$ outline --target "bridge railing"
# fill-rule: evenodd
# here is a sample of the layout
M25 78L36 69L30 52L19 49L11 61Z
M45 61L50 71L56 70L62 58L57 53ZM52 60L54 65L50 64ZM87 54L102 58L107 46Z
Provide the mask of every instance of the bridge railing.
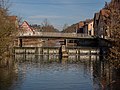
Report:
M49 32L35 32L35 34L21 34L18 36L41 36L45 37L43 36L50 37L76 37L74 38L81 37L88 37L88 38L92 36L85 34L69 33L63 33Z

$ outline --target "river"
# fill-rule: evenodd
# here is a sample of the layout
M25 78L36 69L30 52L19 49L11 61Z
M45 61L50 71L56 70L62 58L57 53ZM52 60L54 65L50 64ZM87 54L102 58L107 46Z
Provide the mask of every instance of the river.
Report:
M44 56L41 55L36 58L36 56L34 55L20 55L22 54L15 56L13 65L3 69L4 68L0 69L1 76L0 74L0 90L111 90L118 90L116 89L112 89L114 88L111 82L113 82L114 76L113 78L112 68L111 68L109 63L105 62L99 58L100 57L95 55L87 56L89 55L79 56L81 58L76 58L76 56L74 55L72 55L66 58L61 58L63 59L59 60L58 56L51 55L48 59L48 57L44 55Z

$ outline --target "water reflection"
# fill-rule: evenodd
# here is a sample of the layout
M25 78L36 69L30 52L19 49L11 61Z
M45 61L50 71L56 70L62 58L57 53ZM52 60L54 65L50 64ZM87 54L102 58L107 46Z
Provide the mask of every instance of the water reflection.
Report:
M33 55L25 55L19 54L14 57L16 63L14 64L12 68L1 70L0 69L0 73L3 72L5 72L0 75L0 90L117 90L115 84L113 84L116 75L113 75L113 70L108 62L104 62L100 60L99 56L94 55L88 56L78 56L74 55L70 56L67 58L62 58L62 60L59 60L59 56L55 55L37 55L39 56Z
M17 70L15 66L15 64L12 64L11 66L4 68L0 68L0 90L8 90L8 88L12 87L10 86L17 82L18 78L18 74Z

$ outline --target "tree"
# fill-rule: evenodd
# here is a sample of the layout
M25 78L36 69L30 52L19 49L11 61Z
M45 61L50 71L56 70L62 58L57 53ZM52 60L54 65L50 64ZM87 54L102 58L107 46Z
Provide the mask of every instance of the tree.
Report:
M76 32L76 27L77 23L75 24L70 25L72 26L67 26L65 25L62 32L67 33L71 33Z
M68 28L68 24L64 24L63 27L63 31Z
M42 28L43 32L58 32L58 30L54 28L54 26L49 24L48 19L45 19L42 24Z
M112 64L112 66L116 68L120 68L120 0L112 0L108 6L107 8L110 10L111 14L110 13L110 18L108 18L107 22L108 20L108 25L111 32L110 34L111 38L111 40L113 43L112 42L112 47L110 49L109 56L109 60Z
M15 39L13 39L15 36L15 32L17 31L16 28L17 30L15 23L14 21L13 23L13 21L9 15L8 8L9 5L8 0L1 0L0 3L0 60L4 60L9 54L10 56L11 49L13 45L13 40Z

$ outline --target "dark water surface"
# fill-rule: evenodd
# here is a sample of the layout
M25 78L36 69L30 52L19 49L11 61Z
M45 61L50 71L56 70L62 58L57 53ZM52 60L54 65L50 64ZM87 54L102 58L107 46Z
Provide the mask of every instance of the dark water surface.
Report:
M41 59L41 57L36 60L36 58L32 56L27 56L28 59L26 60L21 56L17 56L16 63L11 67L5 69L1 69L0 72L1 73L0 78L0 90L108 90L110 89L105 89L109 84L112 80L111 77L111 70L108 63L106 65L102 62L101 62L97 56L92 56L89 58L88 56L82 57L79 61L79 59L73 56L72 58L72 56L66 59L66 58L61 59L63 60L58 60L58 58L56 57L50 59L43 57Z

